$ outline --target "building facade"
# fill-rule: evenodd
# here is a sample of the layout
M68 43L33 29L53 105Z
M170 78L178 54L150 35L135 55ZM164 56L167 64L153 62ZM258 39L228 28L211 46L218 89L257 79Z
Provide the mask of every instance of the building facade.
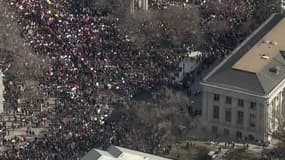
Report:
M131 4L130 9L131 13L133 13L137 10L141 10L148 11L149 7L149 5L148 0L131 0Z
M280 15L273 15L254 32L239 46L234 50L232 54L228 57L203 79L202 86L203 93L202 110L203 128L209 133L217 138L226 139L245 140L251 142L259 142L257 141L268 142L271 140L271 133L278 129L278 124L285 114L284 104L285 74L285 19Z

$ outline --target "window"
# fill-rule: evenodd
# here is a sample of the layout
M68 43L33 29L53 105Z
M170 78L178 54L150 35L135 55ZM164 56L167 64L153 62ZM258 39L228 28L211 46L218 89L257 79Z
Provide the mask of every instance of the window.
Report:
M244 105L244 101L242 99L238 99L238 106L243 107Z
M249 136L248 134L248 140L250 141L254 141L255 139L255 137L254 136L250 134Z
M212 126L212 133L217 134L218 130L219 129L215 126Z
M220 98L219 94L214 94L214 101L219 101L220 99Z
M250 114L249 117L249 123L250 127L255 128L256 126L255 122L256 116L254 114Z
M237 114L237 124L242 125L243 125L244 117L244 113L242 111L238 111Z
M232 98L228 96L226 96L226 104L232 104Z
M250 109L255 110L256 108L256 103L254 102L250 102Z
M230 132L228 129L224 129L224 134L225 136L229 136Z
M219 106L214 106L213 113L213 118L215 119L219 119Z
M225 121L227 122L231 122L231 109L226 109L225 112Z
M242 133L239 131L236 132L236 136L238 139L242 139Z
M177 77L179 77L179 72L176 72L174 76Z

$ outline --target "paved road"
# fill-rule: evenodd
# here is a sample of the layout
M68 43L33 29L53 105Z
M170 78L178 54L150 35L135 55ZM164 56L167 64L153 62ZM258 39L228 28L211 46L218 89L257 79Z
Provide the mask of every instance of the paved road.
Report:
M24 137L26 137L26 141L25 142L21 142L16 145L18 146L23 145L23 144L34 140L34 138L40 136L40 133L45 130L47 129L43 128L34 128L30 129L36 134L34 136L30 136L26 134L26 132L27 128L25 127L21 127L23 128L18 128L14 130L10 130L9 136L8 134L6 137L7 139L11 139L15 137L15 136L20 137L26 136ZM9 142L5 145L0 146L0 152L2 152L8 149L10 149L11 145L11 141Z

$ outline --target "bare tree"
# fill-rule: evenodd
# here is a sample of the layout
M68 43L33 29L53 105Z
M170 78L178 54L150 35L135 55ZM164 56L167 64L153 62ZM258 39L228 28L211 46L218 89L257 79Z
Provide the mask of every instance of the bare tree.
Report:
M195 46L201 44L199 43L203 37L200 28L200 23L201 17L198 8L194 6L189 5L185 7L180 6L176 6L170 7L166 10L158 11L157 15L158 15L159 20L161 21L161 25L165 25L165 33L166 35L175 46L182 46L183 43L187 44L190 46Z
M17 24L16 19L17 21L17 15L12 12L5 7L5 3L1 1L0 14L0 25L1 29L0 36L0 52L2 49L1 55L3 58L9 56L13 57L13 62L11 63L7 74L13 74L17 80L26 79L38 79L42 77L44 72L44 69L48 62L44 57L37 55L33 54L33 50L29 47L25 41L21 36L21 26Z
M31 47L26 42L21 35L22 26L17 23L19 18L15 13L8 9L6 2L0 0L0 60L1 66L5 76L4 80L5 90L5 101L11 104L16 108L18 104L18 99L22 98L22 92L19 87L19 84L23 84L28 81L34 81L39 82L43 77L48 64L49 63L45 57L35 54ZM30 90L32 89L26 86L26 90ZM33 96L37 97L38 95L33 93ZM34 92L34 93L38 93L38 90Z
M180 6L174 6L164 10L151 10L147 12L143 11L138 11L133 14L127 14L122 23L120 27L128 33L133 39L134 43L140 48L151 45L163 46L163 42L167 42L168 47L180 47L185 43L190 46L199 44L199 43L203 36L200 30L200 16L198 8L190 5L186 7Z
M252 20L252 7L245 1L239 1L235 0L231 1L223 1L219 2L219 0L208 0L205 5L200 8L202 17L202 25L203 29L206 33L206 38L208 41L207 46L213 46L217 45L217 42L222 42L224 46L228 49L232 49L243 39L251 32L254 27L254 23ZM235 40L231 43L223 43L227 41L225 38L228 38L231 37L230 39Z
M166 139L177 137L181 137L181 135L177 136L179 128L179 126L184 126L188 129L191 119L186 111L186 107L189 103L189 99L182 93L177 93L173 90L165 89L167 90L162 90L153 94L152 100L147 99L146 101L141 102L141 101L133 103L126 112L127 117L125 126L131 131L122 141L125 144L122 144L131 148L136 148L140 149L145 148L145 151L154 152L159 150L159 144L163 144Z

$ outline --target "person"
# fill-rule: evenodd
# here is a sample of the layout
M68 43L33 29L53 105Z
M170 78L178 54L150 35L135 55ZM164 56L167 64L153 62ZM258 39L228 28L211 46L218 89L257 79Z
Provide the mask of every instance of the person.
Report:
M118 26L120 19L113 15L109 9L103 8L98 8L92 9L87 6L83 8L72 1L23 1L5 0L9 5L18 15L18 20L22 27L21 34L28 45L32 48L36 55L47 57L49 63L46 69L46 73L40 82L48 96L53 96L62 98L63 106L55 106L52 117L48 112L43 116L34 114L30 110L28 115L41 117L46 117L50 124L48 133L41 139L36 139L22 150L15 148L7 155L9 159L43 159L50 156L54 159L75 159L79 157L81 152L88 150L97 145L103 146L110 144L110 139L109 134L113 134L115 143L122 144L122 137L130 134L130 138L134 138L137 132L132 133L122 126L117 126L111 125L106 122L110 113L110 109L109 105L116 104L115 100L118 97L125 97L125 99L130 99L141 89L150 90L154 88L153 82L155 77L162 73L166 74L165 68L167 68L178 61L174 54L176 50L169 50L162 54L155 50L155 44L144 50L135 49L125 34L121 32ZM231 48L235 35L227 35L222 37L212 49L213 52L225 54L228 52L227 48ZM19 92L11 87L7 87L8 99L16 108L20 96ZM210 64L220 55L209 54L207 57L204 56L199 59L199 63ZM207 3L201 7L203 16L207 16ZM218 15L223 20L228 20L228 17L222 16L230 10L226 10ZM37 105L36 102L29 102L25 105L32 107ZM229 46L218 45L223 41L230 42ZM7 81L8 86L15 86L14 81ZM230 23L236 23L241 17L237 17ZM11 60L7 59L4 65L9 66ZM196 75L201 75L203 70L199 69ZM67 117L72 117L70 121L64 122ZM155 142L153 137L148 143ZM230 18L236 16L233 12ZM15 129L13 123L11 128ZM192 82L195 79L193 74ZM20 157L15 158L15 154ZM37 127L40 123L36 122ZM217 37L213 34L213 38ZM14 117L15 121L18 117ZM211 23L207 21L204 23Z

